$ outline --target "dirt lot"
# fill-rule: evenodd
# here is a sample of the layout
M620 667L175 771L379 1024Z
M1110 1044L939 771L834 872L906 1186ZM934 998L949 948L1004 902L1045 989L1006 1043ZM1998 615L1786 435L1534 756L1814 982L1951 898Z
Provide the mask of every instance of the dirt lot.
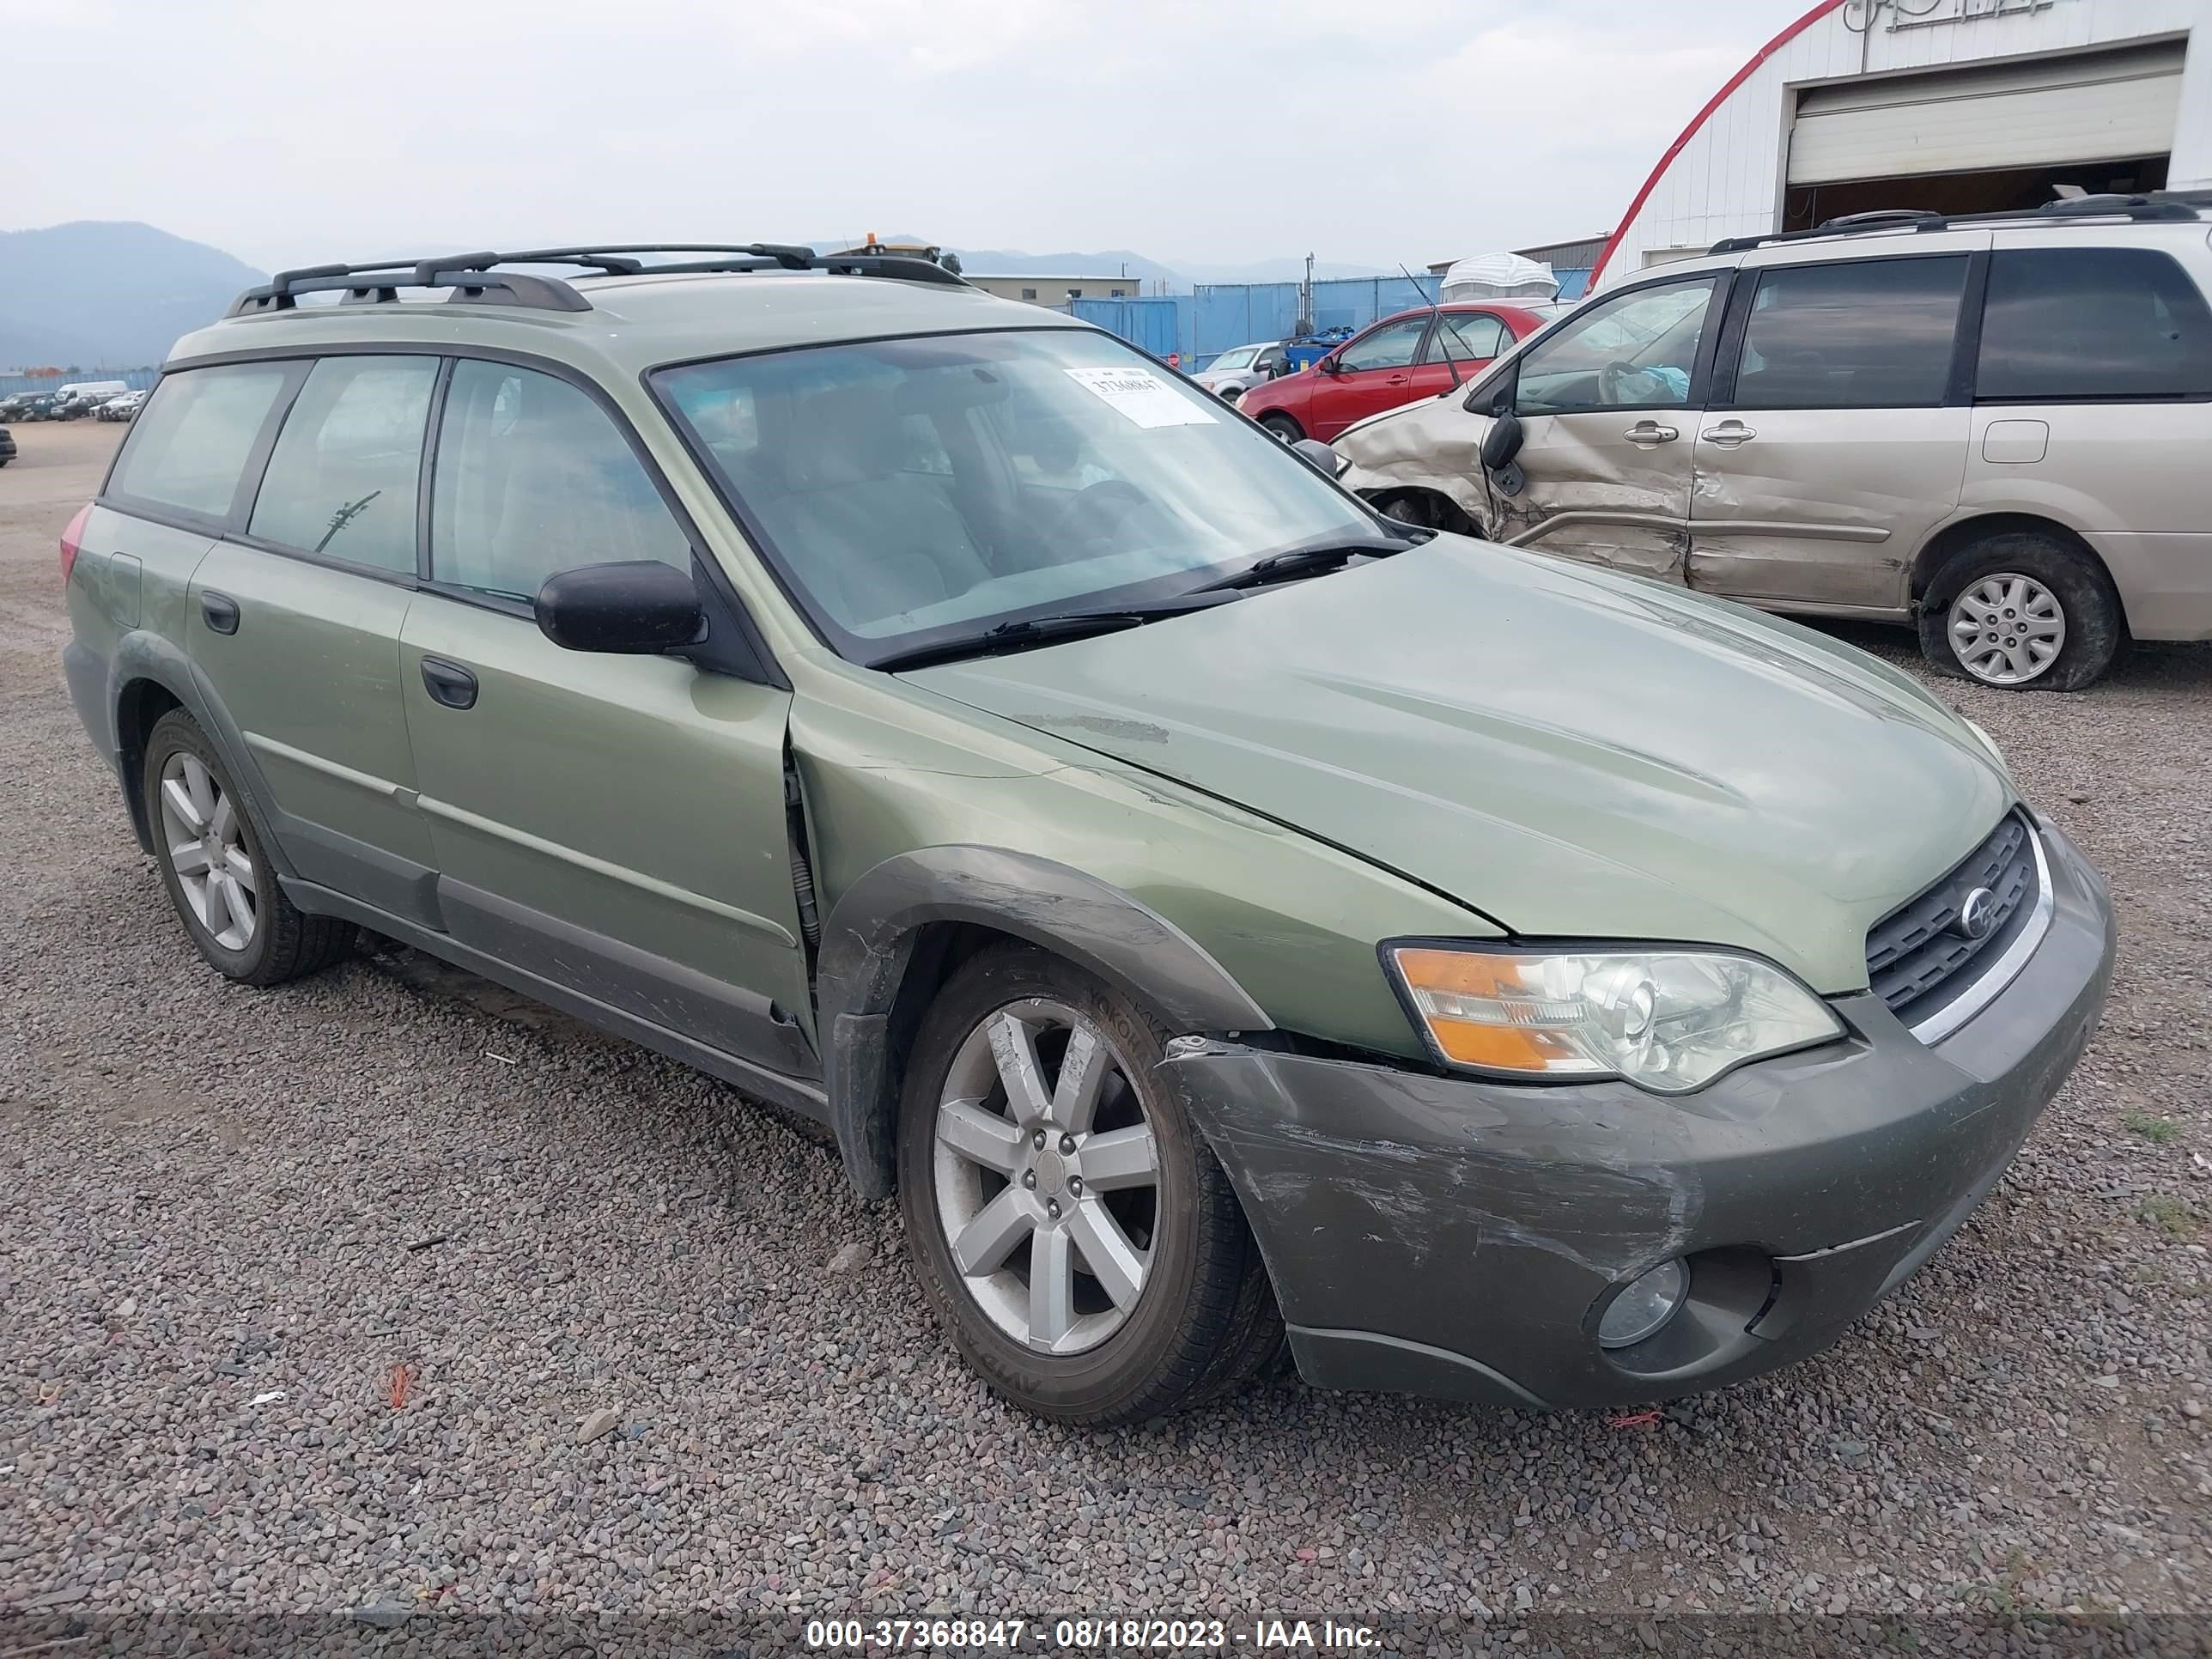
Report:
M53 1620L162 1607L214 1614L368 1608L368 1630L441 1609L568 1621L713 1609L745 1630L775 1614L1334 1613L1384 1619L1423 1645L1510 1635L1522 1611L1906 1614L2058 1609L2207 1612L2212 1101L2212 649L2147 648L2089 694L2013 696L1936 683L2004 745L2027 795L2052 811L2111 879L2125 938L2103 1033L1996 1194L1930 1267L1820 1361L1643 1420L1524 1414L1317 1393L1288 1379L1150 1431L1091 1436L1042 1427L1000 1407L960 1367L917 1304L891 1210L854 1201L830 1152L683 1068L408 960L368 960L274 994L229 987L192 956L64 697L56 538L122 429L88 423L17 427L22 459L0 473L0 801L12 857L0 893L0 1610ZM1911 664L1905 636L1870 630L1853 641ZM617 1426L580 1445L579 1422L605 1408Z

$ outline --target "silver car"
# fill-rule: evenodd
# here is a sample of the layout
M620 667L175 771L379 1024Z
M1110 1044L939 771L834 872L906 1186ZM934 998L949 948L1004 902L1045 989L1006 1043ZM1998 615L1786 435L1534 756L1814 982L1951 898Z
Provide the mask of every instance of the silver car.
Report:
M2212 640L2212 313L2205 198L2085 198L2008 216L1866 215L1810 231L1732 241L1604 293L1505 356L1466 391L1380 415L1339 435L1345 483L1396 517L1620 569L1776 611L1915 624L1932 664L1995 686L2074 690L2095 681L2131 639Z

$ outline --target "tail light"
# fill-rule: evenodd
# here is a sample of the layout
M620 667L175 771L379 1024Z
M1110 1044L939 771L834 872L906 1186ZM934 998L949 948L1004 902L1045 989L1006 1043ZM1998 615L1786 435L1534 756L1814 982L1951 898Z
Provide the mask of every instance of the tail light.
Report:
M62 534L59 545L60 565L65 586L70 578L81 547L86 524L92 509L91 504L88 503L73 516Z

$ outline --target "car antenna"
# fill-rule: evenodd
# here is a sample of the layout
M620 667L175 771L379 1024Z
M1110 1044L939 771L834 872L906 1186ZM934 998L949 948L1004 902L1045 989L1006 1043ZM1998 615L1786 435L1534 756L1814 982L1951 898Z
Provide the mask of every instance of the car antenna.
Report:
M1452 356L1449 340L1444 338L1446 329L1438 299L1428 295L1401 261L1400 267L1401 273L1427 301L1434 325L1434 330L1439 339L1452 382L1453 390L1456 391L1461 384L1457 375L1456 361ZM1439 290L1443 283L1439 278Z

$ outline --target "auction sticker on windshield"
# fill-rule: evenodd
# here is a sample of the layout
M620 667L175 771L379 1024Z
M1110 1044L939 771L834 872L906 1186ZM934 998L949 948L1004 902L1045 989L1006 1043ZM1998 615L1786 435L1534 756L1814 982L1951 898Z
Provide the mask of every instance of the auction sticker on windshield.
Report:
M1214 416L1202 406L1176 392L1171 386L1146 369L1114 368L1071 368L1062 371L1139 427L1152 428L1214 422Z

